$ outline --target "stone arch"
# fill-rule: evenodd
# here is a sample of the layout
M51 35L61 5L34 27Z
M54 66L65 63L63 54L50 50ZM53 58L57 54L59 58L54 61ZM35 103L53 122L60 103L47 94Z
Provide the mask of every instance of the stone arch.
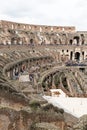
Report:
M80 52L76 52L75 54L75 58L78 62L80 59Z
M11 39L11 44L13 44L13 45L17 43L16 39L17 38L13 37Z
M32 37L30 40L30 45L34 45L34 39Z
M67 37L65 33L63 33L62 36L62 44L67 44Z
M74 36L73 40L76 40L76 45L80 45L79 44L80 39L79 36Z

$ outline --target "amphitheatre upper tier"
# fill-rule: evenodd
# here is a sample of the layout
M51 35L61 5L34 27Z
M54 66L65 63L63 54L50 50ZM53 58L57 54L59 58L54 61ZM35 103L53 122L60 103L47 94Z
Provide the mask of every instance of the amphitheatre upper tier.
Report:
M34 45L43 44L56 44L60 45L60 44L64 45L62 44L69 45L83 45L87 43L87 32L85 31L76 31L76 28L73 26L54 26L38 25L26 24L13 22L1 20L0 23L0 44L5 44L3 45L10 44L36 44Z
M39 25L35 25L29 24L19 23L7 21L1 20L0 23L0 27L3 28L14 29L21 30L30 31L45 32L50 32L48 33L53 32L63 32L61 31L70 32L75 32L75 30L76 30L74 26L53 26Z

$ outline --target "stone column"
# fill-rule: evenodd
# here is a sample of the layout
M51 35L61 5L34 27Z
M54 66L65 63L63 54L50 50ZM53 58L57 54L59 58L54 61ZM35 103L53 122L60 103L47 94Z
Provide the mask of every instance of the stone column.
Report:
M82 53L81 51L80 56L80 61L82 61L83 60Z
M17 64L16 71L17 72L19 73L20 71L20 66L18 65Z
M26 68L27 70L28 68L28 62L27 60L25 64Z
M13 76L15 76L15 73L16 69L14 67L13 69Z
M10 72L10 79L13 79L13 69L11 69Z
M7 77L11 78L10 77L10 72L8 70L7 75Z
M52 88L55 88L54 78L54 74L52 77Z
M75 60L75 52L73 52L72 59L73 60Z

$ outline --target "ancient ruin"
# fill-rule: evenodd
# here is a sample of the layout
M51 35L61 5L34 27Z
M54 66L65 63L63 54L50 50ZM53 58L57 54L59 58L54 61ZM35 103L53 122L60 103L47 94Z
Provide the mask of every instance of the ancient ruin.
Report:
M64 112L63 108L59 108L48 103L43 97L43 95L50 95L50 89L60 89L69 97L73 97L87 98L87 32L80 31L76 31L75 27L50 26L40 25L33 25L0 20L0 25L0 130L59 130L80 130L79 124L81 121L81 129L87 130L87 114L78 119L71 114ZM60 93L55 93L58 94Z

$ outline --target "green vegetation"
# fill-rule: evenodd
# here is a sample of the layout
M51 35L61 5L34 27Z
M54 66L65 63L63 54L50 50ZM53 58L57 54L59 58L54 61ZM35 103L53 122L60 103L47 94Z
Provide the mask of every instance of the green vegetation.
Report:
M65 111L61 108L57 108L59 107L53 106L52 104L48 104L42 108L44 111L48 111L53 110L54 112L63 114L64 112Z
M43 107L44 112L45 111L50 111L48 110L53 109L53 105L51 104L47 104L47 105Z
M29 104L32 109L35 110L36 110L41 107L39 102L35 101L31 101L33 102L29 102L31 103Z

